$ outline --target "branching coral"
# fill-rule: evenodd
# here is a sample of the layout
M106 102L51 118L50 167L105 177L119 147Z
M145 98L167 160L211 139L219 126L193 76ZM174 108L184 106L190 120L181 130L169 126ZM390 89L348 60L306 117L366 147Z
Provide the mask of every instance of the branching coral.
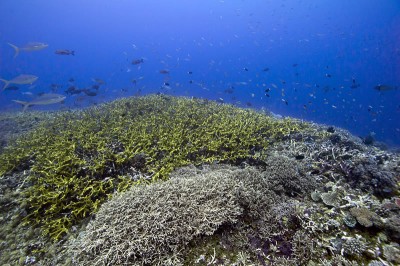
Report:
M307 126L291 119L277 120L260 113L204 100L161 96L152 95L147 97L124 99L100 106L90 108L84 111L63 113L52 120L41 125L31 133L24 136L6 148L0 156L0 175L23 169L30 169L30 186L25 193L28 213L25 221L43 227L45 233L57 240L74 224L96 211L100 205L116 190L124 190L141 180L131 180L129 174L132 168L152 177L152 180L167 179L172 170L183 165L208 163L219 161L229 162L235 164L248 160L256 161L265 157L263 154L269 143L283 138Z
M103 205L93 221L88 225L86 234L75 243L75 260L80 265L120 265L133 264L161 265L164 256L178 252L192 239L201 235L212 235L219 226L225 223L234 223L242 212L237 196L242 188L235 176L246 170L238 170L222 169L208 173L189 176L183 176L145 186L136 186L127 192L119 195Z

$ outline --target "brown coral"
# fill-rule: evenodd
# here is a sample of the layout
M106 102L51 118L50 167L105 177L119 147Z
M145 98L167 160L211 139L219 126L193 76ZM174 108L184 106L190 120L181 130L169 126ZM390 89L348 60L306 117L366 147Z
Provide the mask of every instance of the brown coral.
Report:
M350 209L350 213L356 218L358 223L365 227L370 227L374 225L379 225L381 224L380 217L376 214L370 210L364 207L360 208L352 208Z

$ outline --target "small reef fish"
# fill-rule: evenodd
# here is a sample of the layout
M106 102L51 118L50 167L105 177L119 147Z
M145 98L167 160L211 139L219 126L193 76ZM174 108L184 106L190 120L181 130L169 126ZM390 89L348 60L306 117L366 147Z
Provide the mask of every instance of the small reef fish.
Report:
M355 89L361 86L360 85L360 84L356 82L356 81L353 77L352 82L352 86L351 84L350 88Z
M144 59L142 58L138 59L131 60L133 61L131 63L134 65L138 65L144 62Z
M169 70L165 70L164 68L164 70L160 70L159 73L162 74L169 74Z
M15 51L14 58L15 58L19 55L20 51L30 52L32 51L36 51L44 49L48 47L48 44L37 42L31 42L21 47L17 47L16 45L9 43L8 43Z
M64 91L66 92L64 93L72 95L81 93L82 91L83 90L76 88L78 87L72 86L68 87L70 88L66 88L68 89Z
M105 81L101 79L97 78L92 78L92 81L99 85L101 85L105 84Z
M46 93L39 96L39 97L28 102L24 101L14 100L13 101L22 105L23 105L23 110L21 111L25 111L28 107L36 105L47 105L52 104L59 103L65 100L66 98L66 96L59 94L51 94L53 93L46 94Z
M38 78L37 76L25 74L22 74L10 80L0 79L0 81L1 81L5 83L2 89L3 92L10 84L16 84L20 85L27 84L31 84L35 82Z
M73 56L75 55L75 51L71 50L67 50L65 49L63 50L57 50L56 49L55 54L62 55L73 55Z
M91 96L92 97L97 95L97 91L96 89L92 90L94 89L83 89L82 92L84 92L87 96Z
M388 85L382 85L380 84L376 86L375 85L374 89L380 91L385 91L397 89L397 87L395 87Z

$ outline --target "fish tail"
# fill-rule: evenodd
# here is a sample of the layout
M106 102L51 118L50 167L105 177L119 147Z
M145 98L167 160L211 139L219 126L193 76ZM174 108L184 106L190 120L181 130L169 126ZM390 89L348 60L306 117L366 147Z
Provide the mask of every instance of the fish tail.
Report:
M14 57L15 59L17 57L20 51L20 50L17 46L10 43L8 43L13 49L14 47L15 52Z
M21 101L17 100L13 100L13 101L22 105L23 105L23 111L22 109L23 113L30 105L29 102Z
M0 79L0 81L4 82L5 83L1 91L3 91L7 88L5 87L8 87L10 83L11 82L4 79Z

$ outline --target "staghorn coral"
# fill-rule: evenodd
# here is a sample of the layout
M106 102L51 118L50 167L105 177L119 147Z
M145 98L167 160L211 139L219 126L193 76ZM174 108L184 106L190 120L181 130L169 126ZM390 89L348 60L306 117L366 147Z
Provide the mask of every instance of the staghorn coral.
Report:
M239 180L250 175L249 170L238 170L227 168L198 174L190 176L186 174L179 177L175 174L170 180L145 186L137 186L124 193L118 195L103 205L92 222L88 226L84 235L74 244L75 260L79 265L140 265L144 264L161 265L165 257L171 256L179 252L193 239L202 235L212 235L221 225L236 222L239 216L243 211L237 195L245 188Z
M25 199L22 205L26 206L27 214L25 221L33 226L40 225L46 234L58 241L72 226L97 211L100 205L107 200L114 191L122 191L139 182L147 182L167 179L172 170L185 165L208 163L220 161L238 164L247 160L254 163L260 162L265 157L264 152L270 143L283 138L303 128L307 124L288 119L278 120L254 111L242 109L205 100L152 95L147 97L123 99L81 111L61 113L53 119L38 126L30 133L23 136L5 148L0 157L0 176L30 168L29 187L24 191ZM149 178L137 180L131 178L132 172L139 171Z

